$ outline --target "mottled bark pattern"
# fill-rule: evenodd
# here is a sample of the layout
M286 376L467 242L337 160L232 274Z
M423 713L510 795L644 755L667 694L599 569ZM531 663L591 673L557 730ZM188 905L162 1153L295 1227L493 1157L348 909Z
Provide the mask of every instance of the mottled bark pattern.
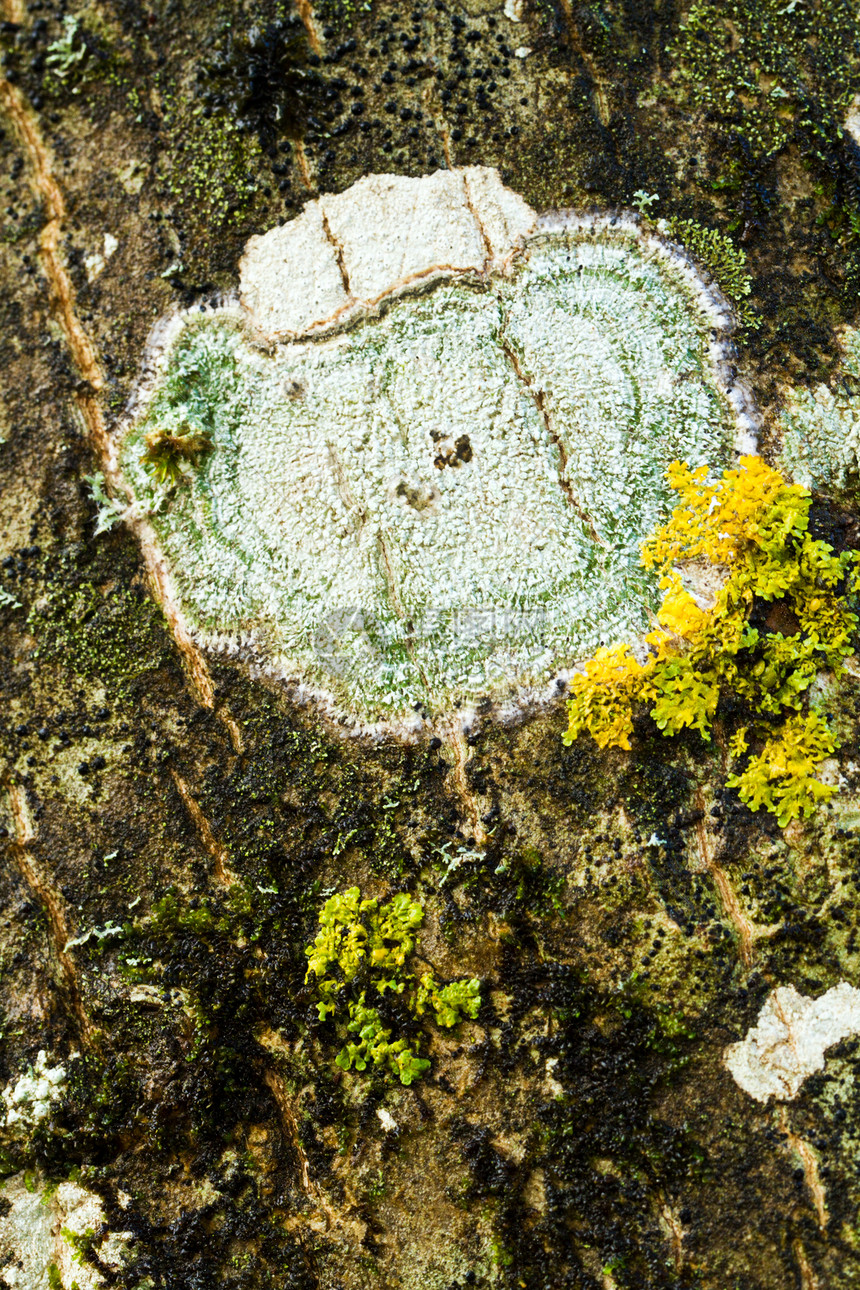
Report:
M836 334L857 315L860 152L843 123L860 88L856 12L838 0L781 5L723 0L690 13L672 0L456 0L403 6L384 0L285 3L94 0L85 7L3 0L0 166L0 846L0 1080L11 1100L29 1066L44 1083L38 1116L9 1118L2 1132L1 1285L44 1287L364 1287L637 1290L677 1287L826 1290L860 1285L858 1041L842 1039L791 1100L762 1103L742 1090L722 1061L779 986L816 999L841 981L859 985L860 770L855 753L858 664L821 694L843 737L836 798L810 824L782 830L725 791L725 748L692 735L664 741L643 721L630 754L562 743L564 701L514 726L481 715L471 731L411 743L346 737L278 685L204 656L171 615L158 563L122 521L101 533L91 493L153 322L168 310L235 289L243 246L321 192L341 192L367 173L425 174L447 165L490 165L536 209L631 209L720 231L746 252L750 296L727 261L720 284L749 319L738 337L738 368L764 411L763 450L770 453L785 389L822 381L844 397ZM426 909L414 970L481 979L482 1010L455 1030L422 1028L431 1071L409 1088L334 1065L343 1035L318 1020L304 954L326 894L355 885L380 898L405 889ZM814 527L838 548L860 544L853 483L814 501ZM408 1024L389 995L391 1025Z

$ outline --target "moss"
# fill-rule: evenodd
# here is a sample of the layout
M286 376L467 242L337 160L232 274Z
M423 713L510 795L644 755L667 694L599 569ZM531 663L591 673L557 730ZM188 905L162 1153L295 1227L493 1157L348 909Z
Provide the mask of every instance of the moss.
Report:
M669 48L682 77L678 91L707 110L725 140L723 173L714 180L716 190L728 191L749 185L746 176L792 146L825 178L832 197L818 219L830 226L846 257L846 276L855 284L860 272L860 244L853 216L860 178L857 161L842 124L850 104L860 90L860 48L854 11L848 0L821 0L811 5L772 5L765 0L743 3L732 0L722 4L693 3ZM738 216L729 231L742 226Z
M118 697L128 694L142 677L162 667L170 655L163 615L142 592L128 585L96 584L82 579L53 588L29 610L28 623L38 641L37 656L45 664L59 665L63 669L102 682Z
M242 224L261 191L258 176L262 164L258 139L239 128L234 116L226 112L208 114L195 97L168 94L164 123L166 134L165 145L160 153L158 179L172 199L191 204L195 212L195 229L208 239L213 239L224 226ZM180 277L189 266L184 264L181 253L162 275Z

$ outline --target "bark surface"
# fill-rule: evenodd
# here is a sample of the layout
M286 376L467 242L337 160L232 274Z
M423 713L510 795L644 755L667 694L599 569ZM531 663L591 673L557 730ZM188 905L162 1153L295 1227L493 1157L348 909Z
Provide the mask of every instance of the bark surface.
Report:
M856 661L826 699L842 735L837 796L808 823L783 829L725 789L726 747L691 734L667 741L639 722L631 753L562 742L564 700L513 726L481 718L471 733L415 741L351 739L244 666L204 656L171 614L159 563L122 521L104 533L92 494L153 322L168 310L234 290L246 239L294 216L314 194L343 191L366 173L424 174L452 165L490 165L537 210L639 208L670 223L738 308L738 368L763 410L762 451L778 449L778 411L789 387L822 383L853 396L858 382L839 365L838 329L856 321L860 268L860 149L844 125L860 87L856 11L836 0L679 5L670 0L479 0L399 6L386 0L273 3L93 0L84 7L3 0L0 156L0 825L0 1079L10 1096L31 1066L44 1111L6 1119L0 1161L0 1286L350 1288L782 1289L860 1286L858 1045L850 1025L792 1099L757 1101L723 1064L779 986L816 999L841 982L859 984L857 895L860 831ZM413 970L480 979L482 1004L475 1021L419 1031L432 1069L410 1086L335 1065L344 1034L318 1017L305 954L327 895L353 886L381 899L406 890L425 908ZM837 548L860 545L856 486L814 498L814 528Z

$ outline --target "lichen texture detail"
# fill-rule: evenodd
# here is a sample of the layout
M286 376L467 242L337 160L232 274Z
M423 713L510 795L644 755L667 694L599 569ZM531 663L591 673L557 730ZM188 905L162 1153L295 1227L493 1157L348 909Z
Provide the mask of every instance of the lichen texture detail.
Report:
M488 169L471 168L412 179L372 175L341 195L322 197L291 223L251 239L242 266L239 301L178 313L158 327L143 379L117 441L117 460L137 516L143 517L189 631L206 648L242 654L356 724L420 722L487 696L516 704L545 693L563 671L610 638L643 629L655 582L638 561L639 542L664 517L669 499L664 470L673 459L723 462L752 425L727 362L730 310L674 247L649 234L632 218L538 217Z
M430 1067L430 1060L418 1056L421 1039L412 1020L433 1012L437 1026L449 1029L465 1018L475 1019L481 1003L479 980L462 978L441 987L429 970L417 977L407 970L407 960L415 950L415 934L424 917L422 906L402 892L381 904L374 898L361 899L359 887L329 897L320 911L320 930L306 951L309 962L306 979L315 983L318 1000L316 1005L321 1022L332 1015L345 1031L345 1042L335 1060L342 1069L364 1071L370 1066L397 1077L403 1085L410 1085ZM392 1037L405 1021L411 1029L407 1036Z
M860 473L860 407L856 396L860 385L860 331L847 327L842 337L842 371L833 389L822 383L813 389L797 388L788 392L787 404L781 418L783 435L783 463L795 480L811 488L825 489L855 484Z
M790 483L758 457L748 456L717 479L707 469L674 462L667 475L682 503L642 546L642 563L658 572L663 599L654 628L646 637L646 657L623 642L601 649L572 680L566 744L587 730L601 746L629 748L636 704L650 704L650 715L664 736L692 728L710 742L721 695L730 690L741 713L727 747L735 768L726 781L754 811L762 807L776 814L781 825L812 812L836 790L816 776L816 768L837 749L837 738L820 709L809 704L809 691L820 670L838 673L853 648L858 619L852 608L858 588L858 552L835 553L830 545L809 535L810 493Z

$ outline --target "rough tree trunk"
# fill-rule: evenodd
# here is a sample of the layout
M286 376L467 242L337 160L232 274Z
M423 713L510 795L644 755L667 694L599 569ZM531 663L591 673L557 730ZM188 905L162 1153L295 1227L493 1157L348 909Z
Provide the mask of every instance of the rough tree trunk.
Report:
M1 1081L7 1088L0 1199L1 1286L50 1287L460 1287L845 1287L860 1283L858 1053L849 1022L796 1096L757 1101L730 1074L722 1055L752 1028L774 987L792 986L809 999L858 976L856 888L860 820L853 679L829 696L842 728L841 792L809 822L783 829L727 792L721 747L638 729L632 752L562 745L563 699L516 725L484 720L470 741L347 737L244 666L201 655L170 623L134 532L122 522L98 534L93 486L155 320L170 308L234 289L246 238L293 217L313 194L342 191L366 173L421 175L452 165L490 165L537 210L643 208L649 216L721 231L748 259L697 251L742 313L737 363L763 414L762 451L776 451L787 388L839 380L837 333L856 313L860 153L843 124L860 83L855 13L837 0L701 5L695 16L670 0L506 0L296 3L93 0L84 7L5 0L2 46L0 501L0 772L2 776ZM353 886L380 897L407 889L425 909L418 952L442 979L480 978L482 1010L451 1033L424 1028L431 1069L411 1086L334 1064L342 1035L318 1022L304 957L326 895ZM845 546L856 540L856 508L847 490L815 500L821 531Z

